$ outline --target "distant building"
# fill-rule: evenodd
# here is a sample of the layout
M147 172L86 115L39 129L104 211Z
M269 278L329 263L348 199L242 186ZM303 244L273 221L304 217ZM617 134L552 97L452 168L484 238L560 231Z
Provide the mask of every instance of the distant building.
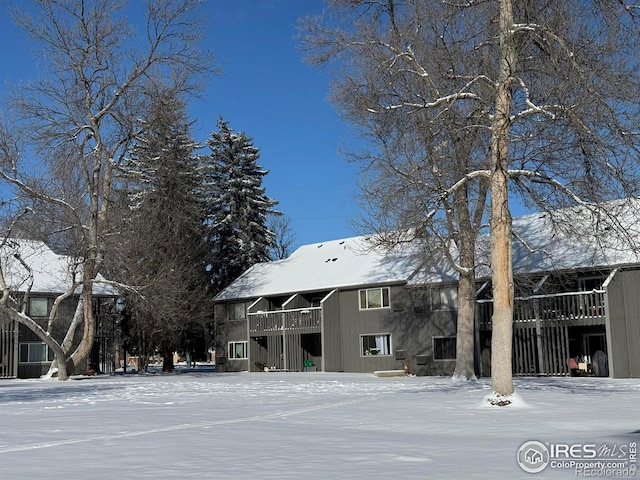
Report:
M0 264L3 270L4 277L11 292L19 301L23 301L26 292L29 292L25 313L45 327L55 299L71 287L72 272L79 271L79 266L73 258L55 253L45 244L39 241L14 239L9 241L0 250ZM53 357L53 352L30 330L24 326L6 318L0 318L0 378L35 378L47 373ZM112 373L114 369L113 347L115 320L113 307L117 293L112 287L98 281L93 286L94 298L93 310L96 320L96 333L94 347L83 369L93 366L106 373ZM79 296L79 292L65 299L59 306L58 319L53 330L53 336L61 342L73 317ZM82 335L82 327L77 334ZM99 275L97 280L103 279Z
M407 362L423 375L452 375L456 359L457 275L443 258L427 257L416 243L391 252L372 247L365 236L301 246L287 259L254 265L215 298L217 371L260 371L264 370L354 372L403 369ZM545 214L534 214L514 219L515 238L513 244L514 272L517 281L514 314L514 351L513 370L515 375L592 375L591 358L598 351L606 356L610 377L640 377L640 258L632 243L621 242L608 227L601 230L586 220L570 234L554 231ZM489 269L478 267L476 311L476 374L489 375L492 300ZM640 239L638 214L621 209L618 221L629 228L627 240ZM573 358L578 367L571 370L569 360ZM574 218L582 215L576 208Z

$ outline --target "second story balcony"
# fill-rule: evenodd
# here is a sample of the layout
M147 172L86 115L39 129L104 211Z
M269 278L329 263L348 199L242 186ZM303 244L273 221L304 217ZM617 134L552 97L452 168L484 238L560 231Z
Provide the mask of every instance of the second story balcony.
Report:
M527 297L515 297L514 302L514 326L524 326L532 322L559 322L571 326L578 326L601 325L605 323L606 314L605 309L605 290L593 290L586 292L573 292L531 296ZM478 301L478 319L482 329L491 329L491 318L493 307L491 299L483 301Z
M302 308L270 311L260 311L248 314L249 328L251 336L288 333L315 333L320 332L321 326L321 313L322 307L308 307Z

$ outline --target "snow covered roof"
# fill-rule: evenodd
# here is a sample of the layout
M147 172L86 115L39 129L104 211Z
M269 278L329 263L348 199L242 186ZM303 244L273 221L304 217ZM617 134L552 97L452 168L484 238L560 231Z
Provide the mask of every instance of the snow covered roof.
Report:
M78 263L71 257L57 254L50 249L44 242L32 240L18 239L10 239L0 250L0 262L6 283L12 291L26 291L29 286L29 273L25 265L30 269L33 277L32 293L47 294L58 294L63 293L71 286L72 272L82 273ZM112 296L117 295L117 291L111 286L99 281L105 278L98 274L97 281L92 288L95 295ZM77 278L81 280L80 273Z
M574 270L605 267L628 266L640 263L640 199L635 199L625 202L608 202L609 215L594 214L584 207L577 207L560 210L553 213L553 223L550 215L538 213L515 218L513 222L514 239L513 244L513 261L515 273L528 273L561 270ZM559 225L554 228L554 222Z
M285 260L256 264L215 297L217 301L244 299L318 291L390 284L421 285L457 281L457 273L443 256L427 258L416 245L389 253L369 247L366 237L355 237L302 246ZM620 203L611 218L595 217L585 208L575 208L558 211L554 216L555 229L548 214L537 213L514 218L513 265L515 274L634 265L640 263L640 257L634 245L640 246L640 199L630 204ZM478 241L477 278L489 277L488 235L483 235ZM618 234L624 228L625 235Z
M575 207L555 211L552 216L548 213L535 213L513 218L512 258L514 274L528 274L558 271L600 269L635 265L640 264L640 198L623 201L608 202L609 215L594 213L585 207ZM457 278L457 272L442 258L436 261L427 262L409 283L415 285L449 282ZM489 236L485 234L480 236L477 243L476 270L476 278L487 278L491 276Z
M363 236L306 245L300 247L287 258L283 260L256 264L225 289L217 295L216 300L242 299L318 291L323 291L339 288L353 288L366 285L380 285L406 282L419 267L418 259L409 249L388 253L380 249L374 249L367 243L367 238Z

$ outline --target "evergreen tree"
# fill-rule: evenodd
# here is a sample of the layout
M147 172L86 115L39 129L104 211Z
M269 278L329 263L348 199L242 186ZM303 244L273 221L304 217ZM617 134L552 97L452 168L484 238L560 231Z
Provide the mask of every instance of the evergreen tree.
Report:
M47 53L37 56L42 68L38 76L11 91L12 120L0 119L0 131L9 148L3 148L0 170L4 192L10 192L47 220L36 229L40 237L56 238L56 245L79 258L79 277L83 279L75 312L63 338L54 336L13 304L7 287L0 298L0 313L26 327L55 353L58 380L67 380L75 371L82 371L95 344L97 321L94 315L93 281L110 267L107 241L117 235L113 210L116 177L141 126L139 119L146 117L147 97L159 83L176 95L189 95L198 89L204 75L214 71L209 54L200 47L205 32L198 0L158 0L143 2L95 0L14 2L9 9L34 51ZM9 225L17 225L29 217L11 201L3 212L10 216ZM6 268L3 264L0 268L0 285L6 286L1 275ZM59 321L53 321L50 328L59 327Z
M267 197L262 184L264 176L268 173L258 165L259 151L253 144L253 140L242 132L236 133L229 127L228 122L220 118L217 125L219 131L212 133L207 143L211 151L210 155L202 159L205 173L204 197L206 201L208 238L211 246L209 262L213 288L217 293L255 263L269 260L269 253L275 242L273 233L267 228L267 215L274 212L273 207L278 203Z
M162 354L164 360L163 371L173 370L172 355L175 350L184 350L202 342L205 321L210 320L210 291L204 260L206 252L203 232L204 209L199 193L202 180L198 160L194 153L197 146L191 138L183 104L174 99L159 97L151 107L145 134L137 139L128 168L135 185L130 190L132 209L129 225L126 260L130 284L140 286L140 295L131 295L128 302L139 338Z

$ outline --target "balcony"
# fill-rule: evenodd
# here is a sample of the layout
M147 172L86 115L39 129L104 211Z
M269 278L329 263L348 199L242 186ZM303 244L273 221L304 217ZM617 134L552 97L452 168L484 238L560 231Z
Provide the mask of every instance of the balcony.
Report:
M251 336L256 336L287 333L319 333L321 328L321 307L306 307L304 308L270 311L261 311L248 314L249 328Z
M541 295L535 295L527 297L515 297L514 302L514 327L527 327L536 322L544 323L558 323L570 326L581 326L604 325L606 316L605 307L605 292L601 290L593 290L588 292L575 292ZM491 330L491 318L493 307L491 299L477 302L478 319L482 330Z

